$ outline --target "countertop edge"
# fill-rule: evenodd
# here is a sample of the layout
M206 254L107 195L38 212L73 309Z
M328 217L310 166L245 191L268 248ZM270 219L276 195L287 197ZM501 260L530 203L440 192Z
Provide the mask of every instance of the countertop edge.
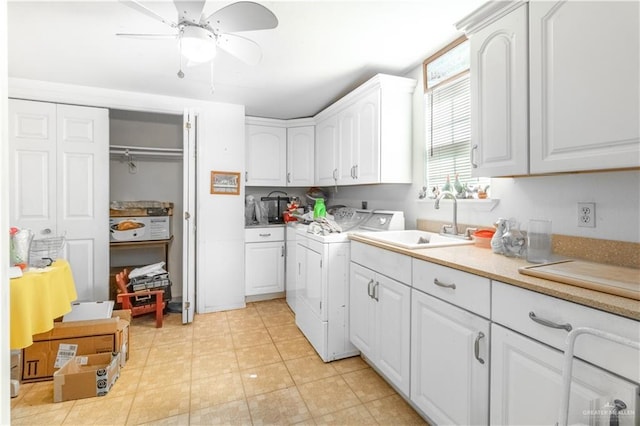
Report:
M489 249L477 247L473 245L410 250L387 244L358 235L350 234L349 239L418 259L427 261L519 287L621 316L640 321L640 302L635 300L584 288L518 273L518 267L529 265L524 259L510 258L494 253Z

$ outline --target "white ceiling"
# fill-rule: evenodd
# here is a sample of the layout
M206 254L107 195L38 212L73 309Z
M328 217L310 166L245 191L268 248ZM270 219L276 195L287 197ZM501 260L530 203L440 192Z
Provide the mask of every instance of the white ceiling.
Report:
M286 119L312 116L378 72L404 75L460 34L453 24L482 4L485 0L393 0L389 1L329 0L261 1L278 17L279 26L272 30L239 33L259 43L264 54L259 65L252 67L221 51L214 61L214 94L210 89L210 69L208 65L186 68L184 80L177 77L180 61L179 50L175 40L145 40L117 37L114 33L170 33L170 28L116 1L8 1L9 77L33 79L246 105L246 115ZM164 16L174 18L178 15L171 1L143 2L146 6ZM232 2L208 0L204 13L209 14Z

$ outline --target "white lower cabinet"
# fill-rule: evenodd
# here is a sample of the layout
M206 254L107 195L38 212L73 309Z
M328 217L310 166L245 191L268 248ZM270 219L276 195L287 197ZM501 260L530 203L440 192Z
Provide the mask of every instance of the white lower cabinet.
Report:
M489 392L489 321L481 317L414 289L412 293L411 352L411 401L437 424L475 425L488 423Z
M524 425L541 424L551 425L558 421L561 399L563 354L559 351L494 323L491 332L492 359L491 374L491 398L490 411L491 425ZM615 413L615 400L623 401L627 408L617 415L620 425L637 425L638 386L587 363L574 359L570 403L569 424L609 425Z
M410 288L406 285L352 262L350 268L350 290L349 294L350 330L350 340L361 352L399 391L408 397L410 389Z
M280 292L284 291L285 244L284 237L284 228L255 228L245 230L245 295L250 296Z

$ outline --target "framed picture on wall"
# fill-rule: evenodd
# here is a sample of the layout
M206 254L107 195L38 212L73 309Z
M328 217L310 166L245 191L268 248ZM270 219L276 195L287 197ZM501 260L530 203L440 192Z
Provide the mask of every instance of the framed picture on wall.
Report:
M211 171L211 181L210 194L236 195L240 194L240 172Z

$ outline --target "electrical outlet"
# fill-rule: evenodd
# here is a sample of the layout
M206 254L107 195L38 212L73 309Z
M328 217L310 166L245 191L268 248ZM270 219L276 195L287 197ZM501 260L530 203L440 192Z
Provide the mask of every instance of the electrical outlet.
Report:
M596 227L595 216L595 203L591 202L578 202L578 227Z

